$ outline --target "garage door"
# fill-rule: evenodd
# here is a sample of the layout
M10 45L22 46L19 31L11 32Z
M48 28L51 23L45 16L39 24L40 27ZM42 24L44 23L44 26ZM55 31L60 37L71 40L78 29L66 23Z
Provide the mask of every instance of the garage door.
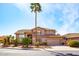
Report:
M60 45L60 41L55 39L56 40L50 39L48 41L47 39L48 45Z

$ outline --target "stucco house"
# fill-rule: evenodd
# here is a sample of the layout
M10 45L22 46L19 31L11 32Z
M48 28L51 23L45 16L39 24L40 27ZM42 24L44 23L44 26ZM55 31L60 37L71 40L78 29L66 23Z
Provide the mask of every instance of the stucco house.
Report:
M32 45L35 41L36 43L36 31L37 33L37 40L41 42L47 42L48 45L61 45L64 41L65 43L64 37L56 34L56 30L52 29L44 28L40 27L36 27L36 28L28 29L24 29L16 31L15 36L16 34L16 38L22 40L22 38L26 37L30 37L32 40ZM37 32L36 30L37 29Z
M67 40L72 40L79 41L79 33L70 33L63 35Z
M3 43L6 38L6 36L0 36L0 44L2 41Z

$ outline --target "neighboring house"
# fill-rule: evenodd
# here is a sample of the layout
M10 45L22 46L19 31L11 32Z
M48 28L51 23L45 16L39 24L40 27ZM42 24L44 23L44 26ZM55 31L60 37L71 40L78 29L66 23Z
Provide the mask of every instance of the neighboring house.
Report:
M79 33L69 33L62 36L66 37L67 40L74 40L79 41Z
M6 37L4 36L0 36L0 43L3 42Z
M41 42L47 42L49 46L50 45L60 45L65 41L63 36L57 35L56 34L56 30L52 29L45 28L37 27L37 28L29 29L25 29L19 30L14 34L16 34L16 38L22 40L22 38L26 37L30 37L32 40L32 45L35 41L36 43L36 31L37 33L37 40ZM37 31L35 30L37 29Z

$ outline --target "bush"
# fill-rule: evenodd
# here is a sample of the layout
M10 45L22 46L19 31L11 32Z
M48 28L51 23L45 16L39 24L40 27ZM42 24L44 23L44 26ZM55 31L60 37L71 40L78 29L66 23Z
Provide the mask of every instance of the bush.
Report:
M47 42L43 42L43 45L47 45Z
M66 43L62 42L61 45L64 45Z
M47 42L40 42L40 45L47 45Z
M67 46L68 45L71 47L79 47L79 41L71 40L67 42Z
M0 43L3 43L3 40L0 40Z
M9 46L9 43L6 38L5 38L3 42L3 46L5 47Z
M15 39L14 42L14 46L17 46L18 44L18 39Z
M31 39L29 38L23 38L22 41L22 45L23 43L24 47L29 47L27 46L31 43Z
M40 41L39 43L38 41L33 44L37 47L41 46L40 45Z

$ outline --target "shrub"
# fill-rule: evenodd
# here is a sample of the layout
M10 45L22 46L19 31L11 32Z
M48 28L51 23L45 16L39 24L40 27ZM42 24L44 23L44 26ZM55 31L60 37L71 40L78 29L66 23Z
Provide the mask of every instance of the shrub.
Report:
M47 42L40 42L40 45L47 45Z
M43 45L47 45L47 42L43 42Z
M14 46L17 46L18 44L18 39L15 39L14 42Z
M41 45L47 45L47 42L40 42L38 41L33 44L37 47L39 47Z
M6 38L5 38L3 42L3 46L5 47L9 46L9 43Z
M24 38L22 39L22 43L24 46L22 47L29 47L27 46L31 43L31 39L29 38Z
M61 45L64 45L66 43L62 42Z
M69 45L71 47L79 47L79 41L71 40L70 39L67 43L67 45Z
M3 43L3 40L0 40L0 43Z
M37 47L41 46L40 45L40 42L38 41L33 44Z

